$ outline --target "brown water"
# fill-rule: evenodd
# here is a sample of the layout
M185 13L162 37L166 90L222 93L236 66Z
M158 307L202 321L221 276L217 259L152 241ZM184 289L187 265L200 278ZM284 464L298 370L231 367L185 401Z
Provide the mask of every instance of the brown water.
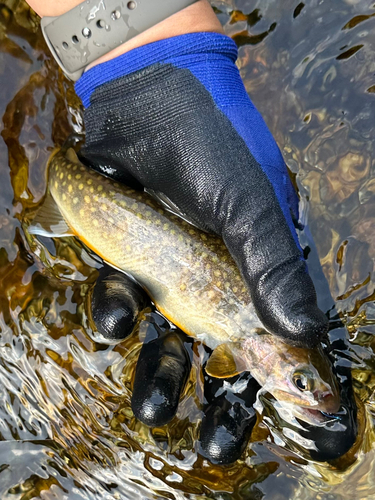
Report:
M131 383L140 344L137 335L115 346L99 344L93 339L86 315L88 291L95 280L99 265L73 240L44 241L45 246L29 246L22 229L23 217L31 216L46 191L45 163L53 147L62 143L71 131L82 132L81 110L71 84L62 77L48 53L38 27L38 20L21 1L7 0L0 5L0 233L0 499L184 499L317 499L321 500L370 499L375 497L375 461L373 423L375 416L375 352L375 284L374 273L375 241L374 121L375 111L375 4L362 0L332 0L307 2L266 0L214 3L221 21L240 47L239 65L247 88L272 131L292 171L297 174L303 221L308 221L331 292L350 335L350 356L360 417L360 433L353 450L334 464L317 464L287 450L279 439L276 443L265 423L259 420L244 458L231 466L212 466L195 453L201 396L198 374L193 370L176 418L166 427L150 430L135 420L130 409ZM157 318L152 312L139 326L140 338Z

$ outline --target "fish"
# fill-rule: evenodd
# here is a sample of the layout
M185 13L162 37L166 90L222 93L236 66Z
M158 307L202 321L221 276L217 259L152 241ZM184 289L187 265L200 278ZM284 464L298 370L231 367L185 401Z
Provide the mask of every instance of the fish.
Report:
M148 194L117 183L81 163L73 149L61 150L52 153L48 167L48 197L29 228L29 233L58 236L73 235L110 265L129 275L145 289L160 312L169 320L187 334L201 341L213 351L205 367L206 372L213 377L227 378L247 370L275 399L309 410L310 416L320 412L332 414L338 411L340 404L338 384L330 362L321 346L311 349L290 346L264 329L256 313L247 288L234 261L221 238L201 230L167 210Z

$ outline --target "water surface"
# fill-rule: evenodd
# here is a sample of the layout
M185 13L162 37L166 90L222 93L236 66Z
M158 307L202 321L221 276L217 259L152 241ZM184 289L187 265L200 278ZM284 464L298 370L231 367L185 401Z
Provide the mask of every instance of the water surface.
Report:
M213 466L199 456L196 449L202 394L199 372L193 369L176 417L167 427L150 430L135 420L130 408L131 386L141 338L160 320L153 312L146 316L135 335L114 347L95 342L87 317L87 297L101 265L73 239L44 240L42 245L29 247L21 223L32 215L42 201L46 187L46 161L52 149L61 144L71 131L82 132L82 110L71 85L60 73L47 50L40 33L38 21L22 1L8 0L0 4L0 262L0 465L0 499L65 499L246 499L287 500L291 498L329 500L375 498L374 412L375 358L373 350L375 327L375 286L374 273L375 239L374 123L375 109L375 4L362 0L312 0L308 2L267 0L214 2L215 9L228 34L234 38L240 48L239 67L250 95L272 131L295 178L301 197L301 219L309 225L330 290L350 338L349 349L341 362L351 365L360 421L359 438L348 454L331 465L309 461L298 449L287 446L260 417L243 458L230 466ZM320 298L323 309L331 306L322 287Z

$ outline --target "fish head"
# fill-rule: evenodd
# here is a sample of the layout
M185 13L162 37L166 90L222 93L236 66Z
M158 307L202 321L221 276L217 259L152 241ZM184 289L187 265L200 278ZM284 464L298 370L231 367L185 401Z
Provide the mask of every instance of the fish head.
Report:
M337 379L333 372L331 363L321 347L310 349L297 348L285 346L285 355L280 363L279 370L275 371L276 375L279 371L280 376L275 376L277 379L269 391L278 400L287 402L312 411L317 411L332 414L337 412L340 407L340 394Z

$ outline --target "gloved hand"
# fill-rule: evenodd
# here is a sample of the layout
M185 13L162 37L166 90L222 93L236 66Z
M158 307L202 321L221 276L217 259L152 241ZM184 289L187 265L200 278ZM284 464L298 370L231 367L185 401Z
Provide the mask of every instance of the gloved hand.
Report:
M142 46L88 70L75 86L85 105L86 146L82 151L82 160L109 176L131 184L135 182L167 196L178 210L199 226L221 235L237 263L248 286L259 316L268 330L297 345L314 346L327 329L327 317L317 308L314 288L305 265L294 227L298 215L297 200L280 153L269 131L248 97L235 64L238 49L230 39L220 34L209 32L186 34ZM138 360L132 406L137 417L152 426L161 425L172 418L190 369L189 340L181 333L173 332L145 345ZM206 394L207 404L202 445L210 458L220 463L232 461L244 446L253 420L250 409L255 390L251 383L246 390L245 405L236 406L228 419L228 400ZM129 42L132 47L165 37L196 30L221 31L208 3L201 0L164 22ZM104 335L124 336L130 331L143 298L125 284L126 308L122 300L103 302L98 280L99 298L92 314ZM56 1L27 0L40 15L59 15L77 4L79 0ZM219 444L223 427L227 437Z
M180 211L197 225L221 235L238 265L248 285L258 313L267 329L298 345L315 346L327 328L327 318L317 307L314 288L306 269L294 226L298 218L298 201L279 150L264 122L247 95L235 64L237 49L231 39L217 33L196 33L164 40L139 48L89 70L75 86L85 105L86 143L80 154L84 161L108 176L131 185L135 183L165 194ZM179 400L190 370L189 341L181 332L160 333L159 337L144 345L138 361L133 390L132 406L135 416L150 426L159 426L168 422L176 413ZM247 407L240 407L229 416L227 399L217 401L209 396L206 406L207 415L202 424L201 448L208 458L219 463L229 463L237 458L248 440L254 420ZM108 324L109 306L96 317ZM245 403L251 408L253 397ZM99 303L104 304L101 293Z
M169 422L176 413L181 394L184 390L191 368L193 340L178 329L172 328L160 314L153 312L146 316L149 324L142 348L137 361L133 387L132 408L134 415L146 425L159 427ZM204 373L204 393L202 403L203 416L200 428L200 438L197 448L200 454L215 464L229 464L238 459L246 447L257 419L254 406L260 386L248 371L229 379L216 379ZM273 430L294 449L298 442L290 439L290 428L293 436L297 434L314 446L307 446L306 452L316 461L333 460L345 454L355 442L357 431L356 407L349 368L336 360L334 368L340 382L340 392L341 406L339 412L331 417L322 415L323 420L314 425L300 420L298 426L292 421L282 421L280 414L275 421ZM98 330L103 336L112 340L124 338L132 332L143 310L150 310L150 301L144 291L123 273L104 265L100 272L91 296L91 316ZM342 340L345 334L338 335L338 328L342 328L341 322L334 318L330 328L336 328L335 339L331 349L344 352L346 347ZM264 411L272 415L274 411L268 399ZM207 347L202 362L204 366L210 354Z
M129 184L136 182L155 192L162 193L189 219L202 228L221 235L247 283L257 312L266 329L296 345L313 347L327 330L327 319L317 306L314 287L308 274L294 226L298 216L297 199L280 152L266 125L247 95L236 66L237 48L232 39L217 33L192 33L163 40L137 48L87 71L76 84L76 90L85 105L86 145L82 151L83 160L106 175Z
M193 340L177 328L171 328L170 324L152 307L149 299L143 289L124 274L104 264L90 295L90 310L89 315L94 322L96 330L105 338L111 340L121 340L133 332L140 317L146 319L148 326L135 371L131 404L134 415L145 424L151 427L159 427L168 423L176 414L181 395L186 385L192 364L192 354ZM260 385L246 372L229 379L219 379L204 375L204 400L202 401L203 417L200 430L199 452L212 463L227 464L236 461L245 449L256 421L256 414L253 408ZM204 364L210 353L207 347ZM147 310L148 315L141 314ZM237 379L242 381L236 384Z

